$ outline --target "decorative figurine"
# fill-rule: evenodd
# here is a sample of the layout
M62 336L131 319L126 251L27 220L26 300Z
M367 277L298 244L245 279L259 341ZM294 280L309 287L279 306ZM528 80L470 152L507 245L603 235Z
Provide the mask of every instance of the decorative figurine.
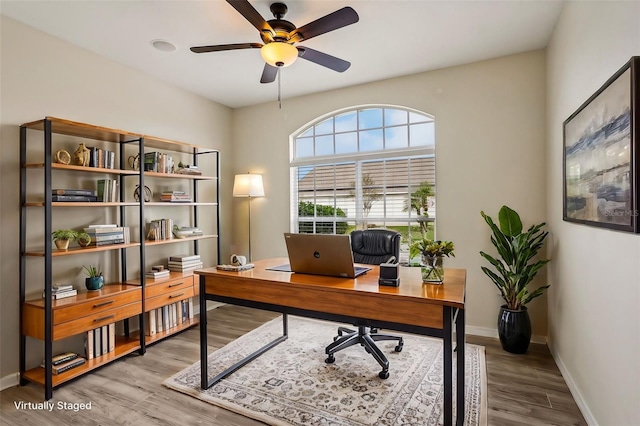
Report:
M80 143L77 149L74 153L74 158L77 165L84 166L89 166L90 162L90 150L86 147L84 143Z

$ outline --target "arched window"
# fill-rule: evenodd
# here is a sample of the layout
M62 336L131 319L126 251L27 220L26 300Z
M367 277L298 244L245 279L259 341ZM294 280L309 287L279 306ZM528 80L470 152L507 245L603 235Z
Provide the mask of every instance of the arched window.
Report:
M317 233L346 233L367 227L385 227L400 231L406 244L422 234L432 238L435 218L435 122L432 116L408 108L385 106L369 106L344 110L330 116L323 117L307 125L291 137L291 171L292 197L291 228L294 232Z

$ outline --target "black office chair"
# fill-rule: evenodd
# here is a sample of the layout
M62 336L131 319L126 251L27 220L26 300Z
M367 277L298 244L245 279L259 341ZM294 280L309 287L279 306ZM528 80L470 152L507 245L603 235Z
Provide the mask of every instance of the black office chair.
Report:
M369 230L356 230L351 233L351 240L354 262L377 265L391 261L397 264L399 256L401 233L385 229L371 229ZM376 341L393 340L398 342L394 350L401 353L403 346L403 337L379 333L377 329L358 324L358 330L354 330L344 327L338 327L338 336L334 337L334 342L327 346L325 351L328 356L325 362L330 364L335 362L334 353L359 343L366 351L370 353L383 368L378 377L385 379L389 377L389 361L375 343Z

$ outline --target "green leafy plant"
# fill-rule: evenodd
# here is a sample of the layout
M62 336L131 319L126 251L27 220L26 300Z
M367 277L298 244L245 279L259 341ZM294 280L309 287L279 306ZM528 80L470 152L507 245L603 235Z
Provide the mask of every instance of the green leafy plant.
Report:
M91 242L91 237L88 233L84 232L77 232L75 239L78 243L79 245L84 246L88 246Z
M550 285L544 285L529 293L528 285L534 278L539 270L548 263L549 259L534 260L548 234L543 228L547 223L531 226L527 231L523 233L523 225L517 212L506 206L502 206L498 214L499 226L487 215L483 212L480 213L491 229L492 233L491 241L498 251L500 260L480 250L480 255L488 261L496 270L484 266L480 268L489 277L499 290L506 304L508 309L519 310L534 299L542 295L544 291Z
M98 277L103 275L101 271L95 266L91 265L87 266L83 266L83 268L89 277Z
M438 256L455 257L454 251L455 247L453 242L449 241L432 240L426 239L422 239L415 242L410 246L409 254L411 259L419 254L426 256Z
M59 229L61 230L57 230L52 233L52 237L53 241L62 240L67 240L72 241L76 239L78 234L76 231L69 229Z

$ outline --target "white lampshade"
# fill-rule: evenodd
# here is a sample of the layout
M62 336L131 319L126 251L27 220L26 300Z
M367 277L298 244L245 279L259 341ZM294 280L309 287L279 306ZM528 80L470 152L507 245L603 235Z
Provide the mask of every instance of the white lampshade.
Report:
M233 190L233 197L263 197L265 196L263 184L262 175L258 174L237 174L235 176Z
M294 63L298 56L298 50L293 45L283 42L272 42L264 45L261 49L261 54L266 63L273 66L280 67L286 67Z

